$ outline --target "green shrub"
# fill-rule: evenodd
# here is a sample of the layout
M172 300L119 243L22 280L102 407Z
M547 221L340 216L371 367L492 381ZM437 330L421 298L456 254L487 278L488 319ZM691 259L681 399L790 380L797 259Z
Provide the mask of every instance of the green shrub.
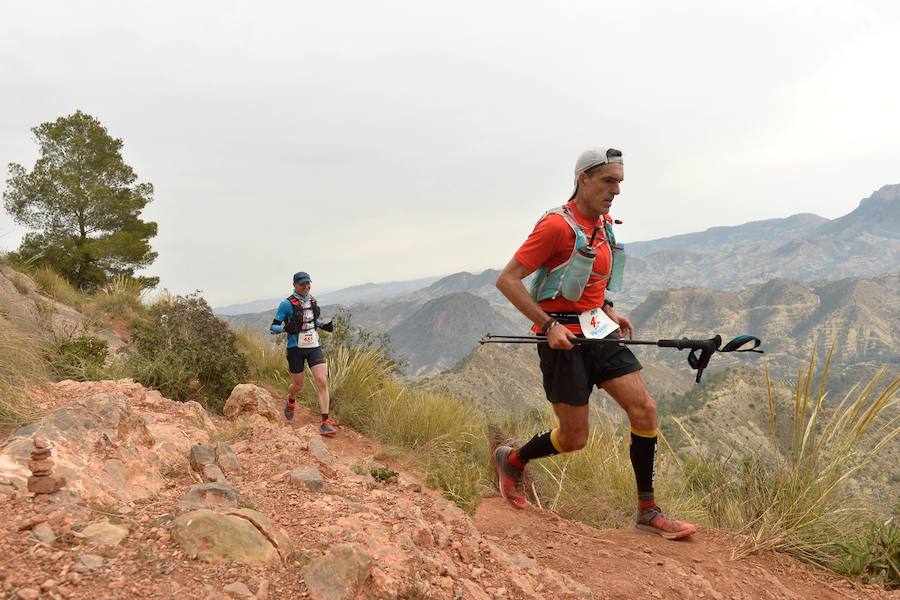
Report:
M87 335L81 335L77 337L55 337L44 349L44 356L54 375L59 379L70 379L80 381L91 381L105 378L104 364L108 355L108 343L100 338Z
M221 320L215 316L206 301L196 293L186 296L176 296L170 300L157 303L149 308L147 321L136 324L133 332L134 350L126 360L126 368L135 379L145 385L158 389L167 397L178 400L197 399L207 407L220 412L233 387L246 380L249 371L246 359L239 349L234 332Z
M387 467L378 465L380 466L374 466L370 468L369 473L376 481L387 483L395 483L398 481L399 473Z
M878 585L888 589L900 589L900 525L893 519L883 523L872 523L862 538L857 541L835 544L840 554L831 568L840 573L859 577L864 581Z

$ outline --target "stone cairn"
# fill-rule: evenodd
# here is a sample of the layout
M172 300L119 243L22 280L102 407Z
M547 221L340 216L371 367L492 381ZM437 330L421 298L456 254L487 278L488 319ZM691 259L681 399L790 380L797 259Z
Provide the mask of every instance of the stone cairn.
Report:
M42 438L34 438L33 447L28 465L32 475L27 482L27 488L29 492L37 494L52 494L62 489L66 482L65 477L52 476L52 470L54 463L51 457L51 449L47 441Z

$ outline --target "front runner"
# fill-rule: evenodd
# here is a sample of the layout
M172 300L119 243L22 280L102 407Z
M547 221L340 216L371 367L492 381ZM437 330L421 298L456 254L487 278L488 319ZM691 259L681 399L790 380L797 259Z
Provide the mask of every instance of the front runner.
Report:
M293 275L294 292L280 303L270 328L271 333L288 332L287 347L287 358L292 381L288 391L288 396L284 411L285 418L290 421L294 418L296 395L302 389L304 381L304 362L308 364L313 375L318 394L321 413L320 434L326 436L335 436L337 431L335 425L329 416L329 398L326 361L320 346L317 327L329 332L334 331L332 322L324 323L319 319L319 309L315 298L310 295L311 279L306 272L298 272Z
M537 345L545 392L558 419L559 427L539 433L519 449L501 445L494 453L501 494L517 509L528 506L521 481L528 461L584 448L589 432L588 400L594 384L608 392L627 413L631 431L630 455L638 490L638 514L635 527L671 539L685 538L697 531L695 525L667 517L655 503L653 485L657 438L656 406L639 373L642 366L627 347L613 344L574 345L568 340L577 336L619 339L624 335L633 336L634 328L630 321L615 310L605 294L610 277L616 277L612 262L615 245L609 211L624 176L622 153L616 149L592 148L581 154L575 167L575 189L567 205L547 212L498 277L497 287L534 325L533 332L546 334L548 343ZM521 280L538 270L531 294Z

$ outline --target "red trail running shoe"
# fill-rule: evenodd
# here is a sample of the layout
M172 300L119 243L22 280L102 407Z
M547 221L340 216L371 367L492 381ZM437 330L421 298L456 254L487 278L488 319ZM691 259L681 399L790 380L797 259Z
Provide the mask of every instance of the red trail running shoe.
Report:
M510 464L508 458L513 448L506 446L499 446L495 452L495 465L498 476L498 486L502 496L514 507L518 509L523 509L527 507L528 503L524 493L523 482L523 471L516 468Z
M673 519L665 515L659 507L652 507L641 511L635 524L635 528L638 530L656 534L671 540L684 538L689 536L696 532L696 526L690 523Z

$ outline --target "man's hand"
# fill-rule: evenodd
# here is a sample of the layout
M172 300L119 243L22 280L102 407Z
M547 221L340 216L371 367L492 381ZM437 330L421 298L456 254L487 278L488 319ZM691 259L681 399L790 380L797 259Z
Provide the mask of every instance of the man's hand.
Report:
M603 309L606 315L620 327L618 331L622 338L633 338L634 334L634 327L628 318L620 314L613 307L604 306Z
M329 321L329 322L321 324L319 327L325 331L331 333L333 332L334 328L334 326L333 321Z
M562 349L567 350L573 348L573 344L568 340L577 337L568 328L560 324L554 325L556 326L551 327L547 335L547 339L550 347L554 349Z

